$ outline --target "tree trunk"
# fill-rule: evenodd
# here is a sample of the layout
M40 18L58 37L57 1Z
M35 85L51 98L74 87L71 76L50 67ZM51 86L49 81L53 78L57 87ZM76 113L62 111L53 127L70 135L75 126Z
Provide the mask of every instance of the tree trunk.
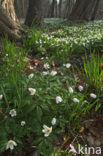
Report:
M19 24L20 23L16 23L16 21L14 20L16 20L14 16L10 15L11 16L7 15L10 13L7 13L7 9L6 11L0 4L0 32L2 32L6 33L9 37L10 39L15 40L20 40L22 35L23 30Z
M2 6L6 11L6 12L10 17L10 18L16 22L20 22L19 21L15 13L14 6L14 0L2 0L1 4Z
M61 14L62 4L62 0L60 0L59 5L59 16L61 19Z
M57 17L58 11L58 5L56 0L55 5L55 13L54 17Z
M95 20L96 15L99 7L100 0L98 0L96 3L96 5L93 13L92 16L91 20Z
M66 4L65 9L66 10L65 13L65 18L68 18L70 16L72 9L75 4L76 0L66 0Z
M100 0L77 0L72 10L72 14L71 12L69 19L72 20L94 20L98 7Z
M16 14L19 19L23 19L26 18L27 11L28 7L28 4L29 0L15 0L14 2Z
M55 2L57 1L53 0L52 2L51 9L51 17L52 17L56 16L54 15L55 9Z
M38 25L42 25L43 17L43 13L42 15L43 11L43 7L42 9L43 4L43 0L29 0L29 6L26 18L25 24L29 26L32 26L34 24Z

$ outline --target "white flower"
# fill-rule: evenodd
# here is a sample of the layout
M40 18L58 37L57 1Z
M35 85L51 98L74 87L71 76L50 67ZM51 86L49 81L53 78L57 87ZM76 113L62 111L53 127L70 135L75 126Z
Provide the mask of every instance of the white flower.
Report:
M76 104L77 103L80 101L76 98L73 98L73 100Z
M56 102L57 104L63 101L61 97L59 96L56 97Z
M8 54L5 55L8 56Z
M15 109L11 109L13 110L10 110L9 115L10 113L11 117L13 117L17 115Z
M85 84L88 89L89 85L87 84Z
M40 59L43 60L45 58L43 57Z
M79 85L78 88L80 92L83 91L83 86Z
M6 150L10 148L10 150L13 150L15 145L16 147L17 145L17 143L15 141L11 140L9 140L6 147Z
M30 90L30 95L34 95L36 93L36 89L32 88L28 88L29 92Z
M34 74L32 73L27 77L30 79L32 79L34 76Z
M1 93L0 98L1 101L3 97L3 96Z
M72 87L69 87L69 93L73 93L74 92Z
M45 125L43 125L43 129L42 132L43 132L45 137L48 137L52 131L52 127L49 127Z
M48 57L45 58L48 59Z
M42 73L44 76L48 74L48 72L44 71Z
M56 118L53 118L51 122L53 126L54 125L56 124Z
M27 123L25 121L21 121L21 126L23 126Z
M55 76L57 73L57 71L52 70L50 74L51 76Z
M77 153L77 152L72 144L70 144L70 148L71 148L69 151L69 153L73 152L71 153Z
M92 93L91 92L90 97L91 97L95 99L97 96L96 94Z
M69 64L68 62L65 66L67 67L65 68L70 68L71 66L70 62Z
M50 67L48 63L45 63L44 66L45 69L49 69Z

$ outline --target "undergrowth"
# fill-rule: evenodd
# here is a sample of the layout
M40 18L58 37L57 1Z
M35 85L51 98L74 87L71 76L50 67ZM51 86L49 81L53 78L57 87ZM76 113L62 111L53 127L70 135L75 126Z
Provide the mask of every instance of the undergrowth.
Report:
M102 95L102 81L101 81L103 73L100 69L102 61L99 56L96 59L96 55L93 53L88 57L87 54L83 60L83 66L75 72L74 66L68 61L68 57L74 53L84 51L91 47L94 43L102 41L102 22L96 23L90 23L83 25L68 27L63 25L60 30L52 32L48 32L42 33L42 30L34 28L29 31L29 36L23 41L24 45L24 48L17 48L15 43L10 42L6 37L2 44L2 64L0 67L0 131L1 135L0 138L0 153L2 153L6 150L11 153L20 152L29 145L29 148L37 151L37 156L41 155L46 156L58 155L62 154L67 155L71 147L69 147L67 151L63 151L62 148L56 148L55 143L58 143L60 137L65 133L65 140L71 139L72 133L75 131L79 131L84 121L84 117L92 108L96 111L101 108L102 103L101 99ZM41 70L34 69L30 74L24 72L27 65L25 59L29 54L33 54L34 52L37 58L38 56L41 63ZM45 57L41 59L41 57Z

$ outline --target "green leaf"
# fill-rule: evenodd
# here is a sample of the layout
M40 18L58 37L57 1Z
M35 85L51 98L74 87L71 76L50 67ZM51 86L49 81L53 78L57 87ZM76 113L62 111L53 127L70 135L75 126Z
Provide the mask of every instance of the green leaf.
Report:
M42 110L38 105L36 108L37 119L40 121L41 121L42 111Z

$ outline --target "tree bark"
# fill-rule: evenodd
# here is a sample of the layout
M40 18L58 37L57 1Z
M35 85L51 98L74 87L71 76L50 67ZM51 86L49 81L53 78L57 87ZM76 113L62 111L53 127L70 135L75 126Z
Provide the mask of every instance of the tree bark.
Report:
M26 18L27 13L28 5L29 0L15 0L14 2L16 14L19 19L23 19Z
M96 5L93 13L92 16L91 20L95 20L96 14L98 10L99 6L100 0L98 0L96 3Z
M55 7L57 2L55 1L57 0L53 0L51 6L51 17L55 17Z
M45 0L43 3L43 17L45 18L49 18L50 16L50 9L51 5L50 0Z
M6 10L6 12L10 17L10 18L16 22L20 22L19 21L15 13L14 5L12 4L14 4L14 0L2 0L1 3L2 7Z
M2 32L6 33L9 37L10 39L15 40L20 40L21 39L23 30L19 24L20 23L16 23L14 19L13 19L8 15L6 10L0 5L0 32Z
M62 5L62 0L60 0L59 5L59 17L61 17L61 13Z
M66 0L65 13L65 18L68 18L70 15L74 5L75 5L76 0Z
M32 26L33 24L38 25L42 25L43 17L43 13L42 15L43 11L43 7L42 9L43 4L43 0L29 0L29 6L26 18L25 24L29 26Z
M100 0L77 0L72 10L72 14L71 12L69 19L72 20L89 20L87 21L91 20L94 20L96 13L98 9L98 7Z

